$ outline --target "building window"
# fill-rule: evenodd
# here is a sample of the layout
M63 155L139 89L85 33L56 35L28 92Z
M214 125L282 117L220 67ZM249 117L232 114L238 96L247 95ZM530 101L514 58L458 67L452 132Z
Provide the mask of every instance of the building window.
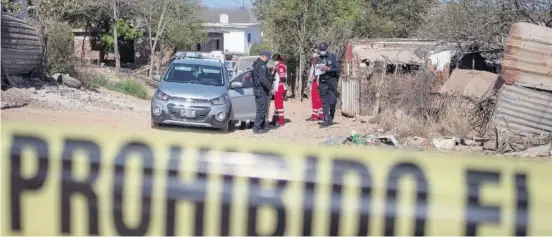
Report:
M251 43L251 33L248 33L248 43Z
M219 50L220 48L220 41L218 38L216 41L216 50Z
M201 44L199 43L198 42L196 46L198 52L199 51L201 50Z

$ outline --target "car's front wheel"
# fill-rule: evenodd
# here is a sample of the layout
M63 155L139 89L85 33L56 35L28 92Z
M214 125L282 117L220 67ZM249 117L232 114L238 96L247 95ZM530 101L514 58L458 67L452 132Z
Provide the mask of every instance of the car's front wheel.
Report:
M219 129L224 133L228 133L228 132L233 130L235 126L235 122L236 122L235 120L231 120L230 118L231 112L229 112L227 116L229 118L228 121L223 128Z
M160 126L160 124L153 121L151 121L151 128L159 128Z

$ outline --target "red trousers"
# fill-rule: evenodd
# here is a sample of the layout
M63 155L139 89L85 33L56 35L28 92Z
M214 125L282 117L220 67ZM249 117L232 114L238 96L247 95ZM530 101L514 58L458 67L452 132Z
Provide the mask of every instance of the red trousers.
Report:
M312 84L311 96L312 102L312 110L313 108L312 115L312 119L324 120L323 119L323 112L322 103L319 92L318 87L318 81L314 80Z
M278 117L278 122L280 125L284 125L285 123L284 110L284 97L286 92L285 89L284 84L280 83L276 92L274 96L274 100L275 108L274 117Z

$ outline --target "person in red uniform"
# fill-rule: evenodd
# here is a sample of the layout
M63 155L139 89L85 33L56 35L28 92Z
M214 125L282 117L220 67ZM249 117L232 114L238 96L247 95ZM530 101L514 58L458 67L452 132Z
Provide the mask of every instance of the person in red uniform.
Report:
M308 84L311 90L312 110L312 114L310 118L306 119L306 121L323 121L323 114L322 103L319 92L318 87L318 79L315 75L315 73L314 68L317 63L318 59L318 54L316 50L315 51L312 60L311 68L309 72L308 80Z
M284 83L287 77L287 67L284 62L284 57L279 54L275 54L274 59L276 60L275 67L275 74L274 76L275 80L273 84L273 88L272 92L274 96L274 102L275 106L274 119L275 117L274 125L280 127L285 125L284 106L284 100L287 90L287 89Z

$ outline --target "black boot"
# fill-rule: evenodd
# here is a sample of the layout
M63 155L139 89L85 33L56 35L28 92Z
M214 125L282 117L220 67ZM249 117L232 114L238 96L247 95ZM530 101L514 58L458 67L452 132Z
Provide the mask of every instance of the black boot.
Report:
M326 128L332 125L331 119L331 115L328 113L327 115L325 112L324 117L324 121L320 126L320 128Z

